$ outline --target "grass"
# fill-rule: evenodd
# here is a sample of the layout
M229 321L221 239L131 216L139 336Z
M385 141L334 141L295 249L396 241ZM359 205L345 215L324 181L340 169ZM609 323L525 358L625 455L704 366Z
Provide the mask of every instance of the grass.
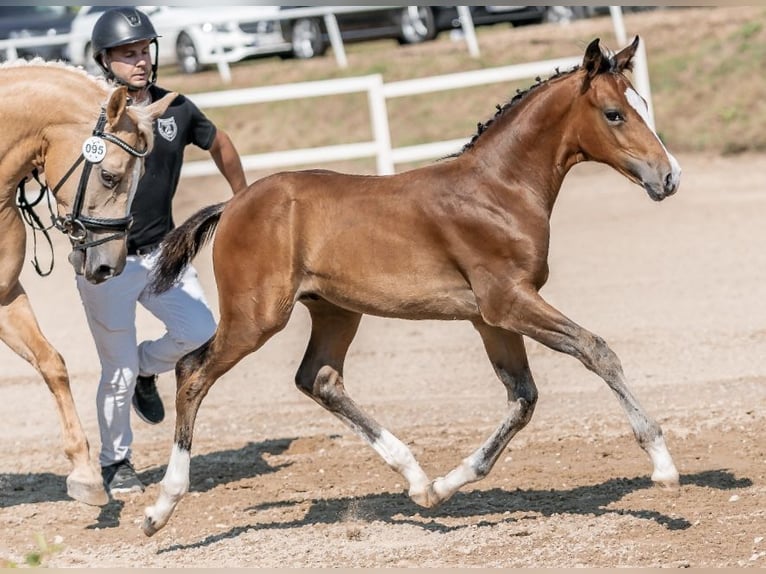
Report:
M29 552L24 556L24 561L23 566L32 568L44 567L46 562L49 558L63 549L63 546L57 543L49 543L44 535L39 533L35 536L36 544L36 549ZM22 565L10 560L0 559L0 568L20 568Z

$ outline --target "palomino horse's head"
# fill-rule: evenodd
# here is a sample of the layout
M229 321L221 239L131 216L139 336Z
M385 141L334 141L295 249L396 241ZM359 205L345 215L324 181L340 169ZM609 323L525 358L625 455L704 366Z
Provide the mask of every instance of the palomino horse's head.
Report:
M642 186L653 200L660 201L676 192L680 183L681 168L675 158L668 152L651 125L646 102L633 87L623 72L630 69L639 41L637 35L630 45L612 56L605 54L599 45L599 39L592 41L586 50L581 70L584 77L581 96L575 104L579 118L576 138L580 153L588 159L608 164L634 182Z
M125 87L118 87L111 92L96 123L92 128L92 135L84 141L73 141L73 137L82 138L71 130L64 134L57 132L48 136L45 163L48 182L57 182L53 191L59 205L58 227L70 236L73 248L69 259L77 274L85 276L91 283L99 283L122 272L125 264L127 231L131 224L130 207L140 178L143 174L144 158L153 145L153 121L163 114L177 94L171 93L147 106L132 106ZM72 147L81 153L79 158L73 157Z

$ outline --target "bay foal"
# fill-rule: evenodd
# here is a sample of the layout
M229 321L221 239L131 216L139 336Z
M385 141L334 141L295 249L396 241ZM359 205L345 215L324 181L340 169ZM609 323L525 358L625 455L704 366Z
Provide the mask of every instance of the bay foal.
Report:
M355 176L320 170L281 173L261 179L230 201L201 210L166 238L160 257L155 289L162 290L173 282L217 227L213 253L221 322L211 340L178 362L175 442L156 504L146 509L143 531L150 536L163 527L189 486L189 466L195 416L206 393L219 377L285 327L297 301L307 306L313 323L309 344L295 380L298 388L349 426L408 482L410 498L423 507L436 507L464 485L486 476L507 444L531 419L538 394L528 363L523 336L577 358L611 387L626 412L636 438L653 462L652 480L674 488L679 477L658 425L640 405L626 385L620 361L602 339L571 321L538 294L548 276L549 219L564 177L573 165L587 160L605 163L644 188L651 198L658 201L677 192L681 168L647 123L647 106L626 78L639 38L615 55L603 52L597 39L587 47L581 66L538 83L503 106L464 150L454 158L392 176ZM363 314L410 319L468 320L478 330L496 374L507 391L508 413L483 444L446 475L430 481L408 447L358 406L344 390L343 362Z

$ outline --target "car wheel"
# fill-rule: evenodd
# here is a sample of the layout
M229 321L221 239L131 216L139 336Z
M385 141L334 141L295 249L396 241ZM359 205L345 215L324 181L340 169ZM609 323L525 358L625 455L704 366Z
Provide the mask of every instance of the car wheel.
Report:
M176 49L177 61L180 69L183 73L190 74L196 73L202 71L202 66L199 61L197 50L192 39L185 32L179 34L176 44Z
M555 23L568 23L572 21L589 17L588 7L578 6L547 6L544 17L544 22Z
M297 58L302 59L307 59L325 54L326 49L326 45L322 37L322 33L319 20L310 18L304 18L296 20L292 24L291 39L292 55Z
M420 43L429 40L434 39L436 35L436 28L432 9L428 6L408 6L402 9L400 17L400 34L398 39L401 44L411 44Z

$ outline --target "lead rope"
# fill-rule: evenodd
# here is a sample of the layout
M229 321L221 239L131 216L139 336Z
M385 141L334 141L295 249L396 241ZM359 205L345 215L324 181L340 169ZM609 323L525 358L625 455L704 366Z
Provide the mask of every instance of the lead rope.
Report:
M18 185L16 201L17 207L24 222L29 226L32 231L33 243L33 258L31 262L37 273L43 277L50 275L54 266L55 260L55 255L51 238L49 232L55 225L53 210L51 203L49 190L47 186L40 181L37 167L31 172L34 178L40 186L40 190L39 194L35 200L30 202L25 193L26 178L21 181ZM37 255L38 246L37 237L37 232L41 232L48 244L51 255L49 267L47 271L43 271L39 263ZM42 200L46 196L49 212L50 210L52 222L48 227L44 225L34 209Z

